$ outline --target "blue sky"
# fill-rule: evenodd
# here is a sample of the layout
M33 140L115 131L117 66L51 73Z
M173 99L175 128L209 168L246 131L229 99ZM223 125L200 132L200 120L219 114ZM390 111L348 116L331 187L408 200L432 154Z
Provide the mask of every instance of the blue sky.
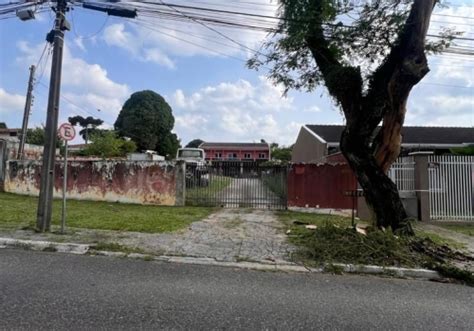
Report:
M176 121L174 130L185 144L194 137L210 141L257 141L262 138L282 144L292 144L302 124L312 123L343 124L343 118L322 87L313 93L290 92L287 98L282 98L282 88L272 84L264 77L265 71L256 72L246 68L244 62L234 58L246 59L250 55L247 50L192 22L188 23L160 20L135 23L119 18L107 18L106 14L78 8L68 13L68 18L75 29L67 33L63 73L60 123L72 115L93 116L103 119L107 128L112 126L124 101L135 91L150 89L164 96L173 109ZM474 57L451 55L430 57L431 72L410 96L406 125L474 126ZM52 27L53 13L47 12L38 15L36 20L23 22L16 18L0 20L0 120L10 127L20 127L30 64L37 64L45 45L45 35ZM40 65L37 77L42 76L34 90L35 99L30 122L30 127L45 123L50 66ZM273 15L274 9L269 0L237 1L223 1L207 0L199 6L224 8L227 3L230 9ZM456 27L466 32L465 37L474 38L474 19L445 16L434 16L431 33L436 34L441 26ZM266 35L259 33L219 28L221 32L252 48L258 48ZM451 1L453 7L436 10L436 14L474 17L474 7L471 1ZM474 47L473 41L462 41L464 46ZM44 55L40 64L52 58ZM170 2L191 4L184 0Z

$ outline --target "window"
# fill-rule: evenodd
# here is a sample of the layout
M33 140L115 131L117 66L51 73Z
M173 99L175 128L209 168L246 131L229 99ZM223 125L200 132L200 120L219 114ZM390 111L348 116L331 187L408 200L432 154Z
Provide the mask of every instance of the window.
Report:
M228 159L237 159L237 153L228 153Z
M259 159L265 159L266 158L266 154L264 153L259 153Z
M222 153L215 153L215 158L218 159L222 158Z
M251 159L251 154L249 153L245 153L244 156L245 159Z

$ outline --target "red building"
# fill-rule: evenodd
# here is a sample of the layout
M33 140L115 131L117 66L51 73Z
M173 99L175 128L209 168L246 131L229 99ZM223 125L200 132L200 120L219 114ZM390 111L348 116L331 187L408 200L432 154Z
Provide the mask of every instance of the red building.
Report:
M205 151L205 157L206 161L267 161L271 159L270 146L266 143L222 143L204 142L198 147Z

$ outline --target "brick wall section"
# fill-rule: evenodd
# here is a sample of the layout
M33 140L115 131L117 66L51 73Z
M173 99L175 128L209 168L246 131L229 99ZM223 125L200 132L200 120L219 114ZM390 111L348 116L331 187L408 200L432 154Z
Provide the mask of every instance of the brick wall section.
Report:
M353 205L352 198L344 195L344 191L355 190L357 187L357 181L350 167L346 164L294 164L291 168L288 174L288 206L293 207L326 208L341 209L352 209Z
M181 164L166 162L134 161L70 161L68 165L67 196L71 199L104 201L145 204L168 205L180 205L184 199L179 196L183 192L179 186L185 181L180 180L183 176L183 168ZM14 161L7 161L4 188L5 192L37 196L39 192L41 167L40 161ZM62 160L56 163L54 197L62 197L63 168Z

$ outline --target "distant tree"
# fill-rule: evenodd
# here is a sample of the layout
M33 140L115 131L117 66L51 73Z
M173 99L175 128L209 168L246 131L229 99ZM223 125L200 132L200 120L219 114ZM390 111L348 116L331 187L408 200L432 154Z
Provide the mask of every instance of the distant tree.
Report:
M279 147L279 144L275 143L273 143L269 146L271 146L271 156L273 160L278 160L283 162L287 162L291 161L291 157L292 149L291 147L284 147L286 146Z
M449 151L455 155L463 155L470 156L474 155L474 145L468 145L468 146L456 148L453 148Z
M6 129L7 127L6 123L4 122L0 122L0 129Z
M103 120L89 116L85 118L81 116L77 116L69 117L68 120L70 124L74 126L78 125L83 128L79 133L85 141L87 144L89 139L90 141L90 136L98 130L97 127L103 124Z
M40 127L34 127L36 128L28 129L27 131L26 138L25 142L28 144L38 145L43 146L45 142L45 132L44 128Z
M136 149L136 144L132 141L128 141L122 138L119 138L116 132L110 130L108 131L103 131L99 133L93 133L91 137L90 136L91 143L87 145L84 151L84 154L90 156L98 156L104 158L125 156L126 154L134 152Z
M204 141L200 139L195 139L191 141L184 147L191 148L198 148Z
M34 127L36 128L27 129L26 140L24 141L28 144L43 146L44 146L45 140L45 131L44 127ZM57 139L56 148L60 148L63 146L63 142L61 139Z
M119 133L120 136L129 137L136 143L139 150L156 150L160 155L169 156L174 156L180 145L178 137L171 132L174 125L174 119L171 108L162 96L149 90L133 93L123 106L115 123L115 128Z

